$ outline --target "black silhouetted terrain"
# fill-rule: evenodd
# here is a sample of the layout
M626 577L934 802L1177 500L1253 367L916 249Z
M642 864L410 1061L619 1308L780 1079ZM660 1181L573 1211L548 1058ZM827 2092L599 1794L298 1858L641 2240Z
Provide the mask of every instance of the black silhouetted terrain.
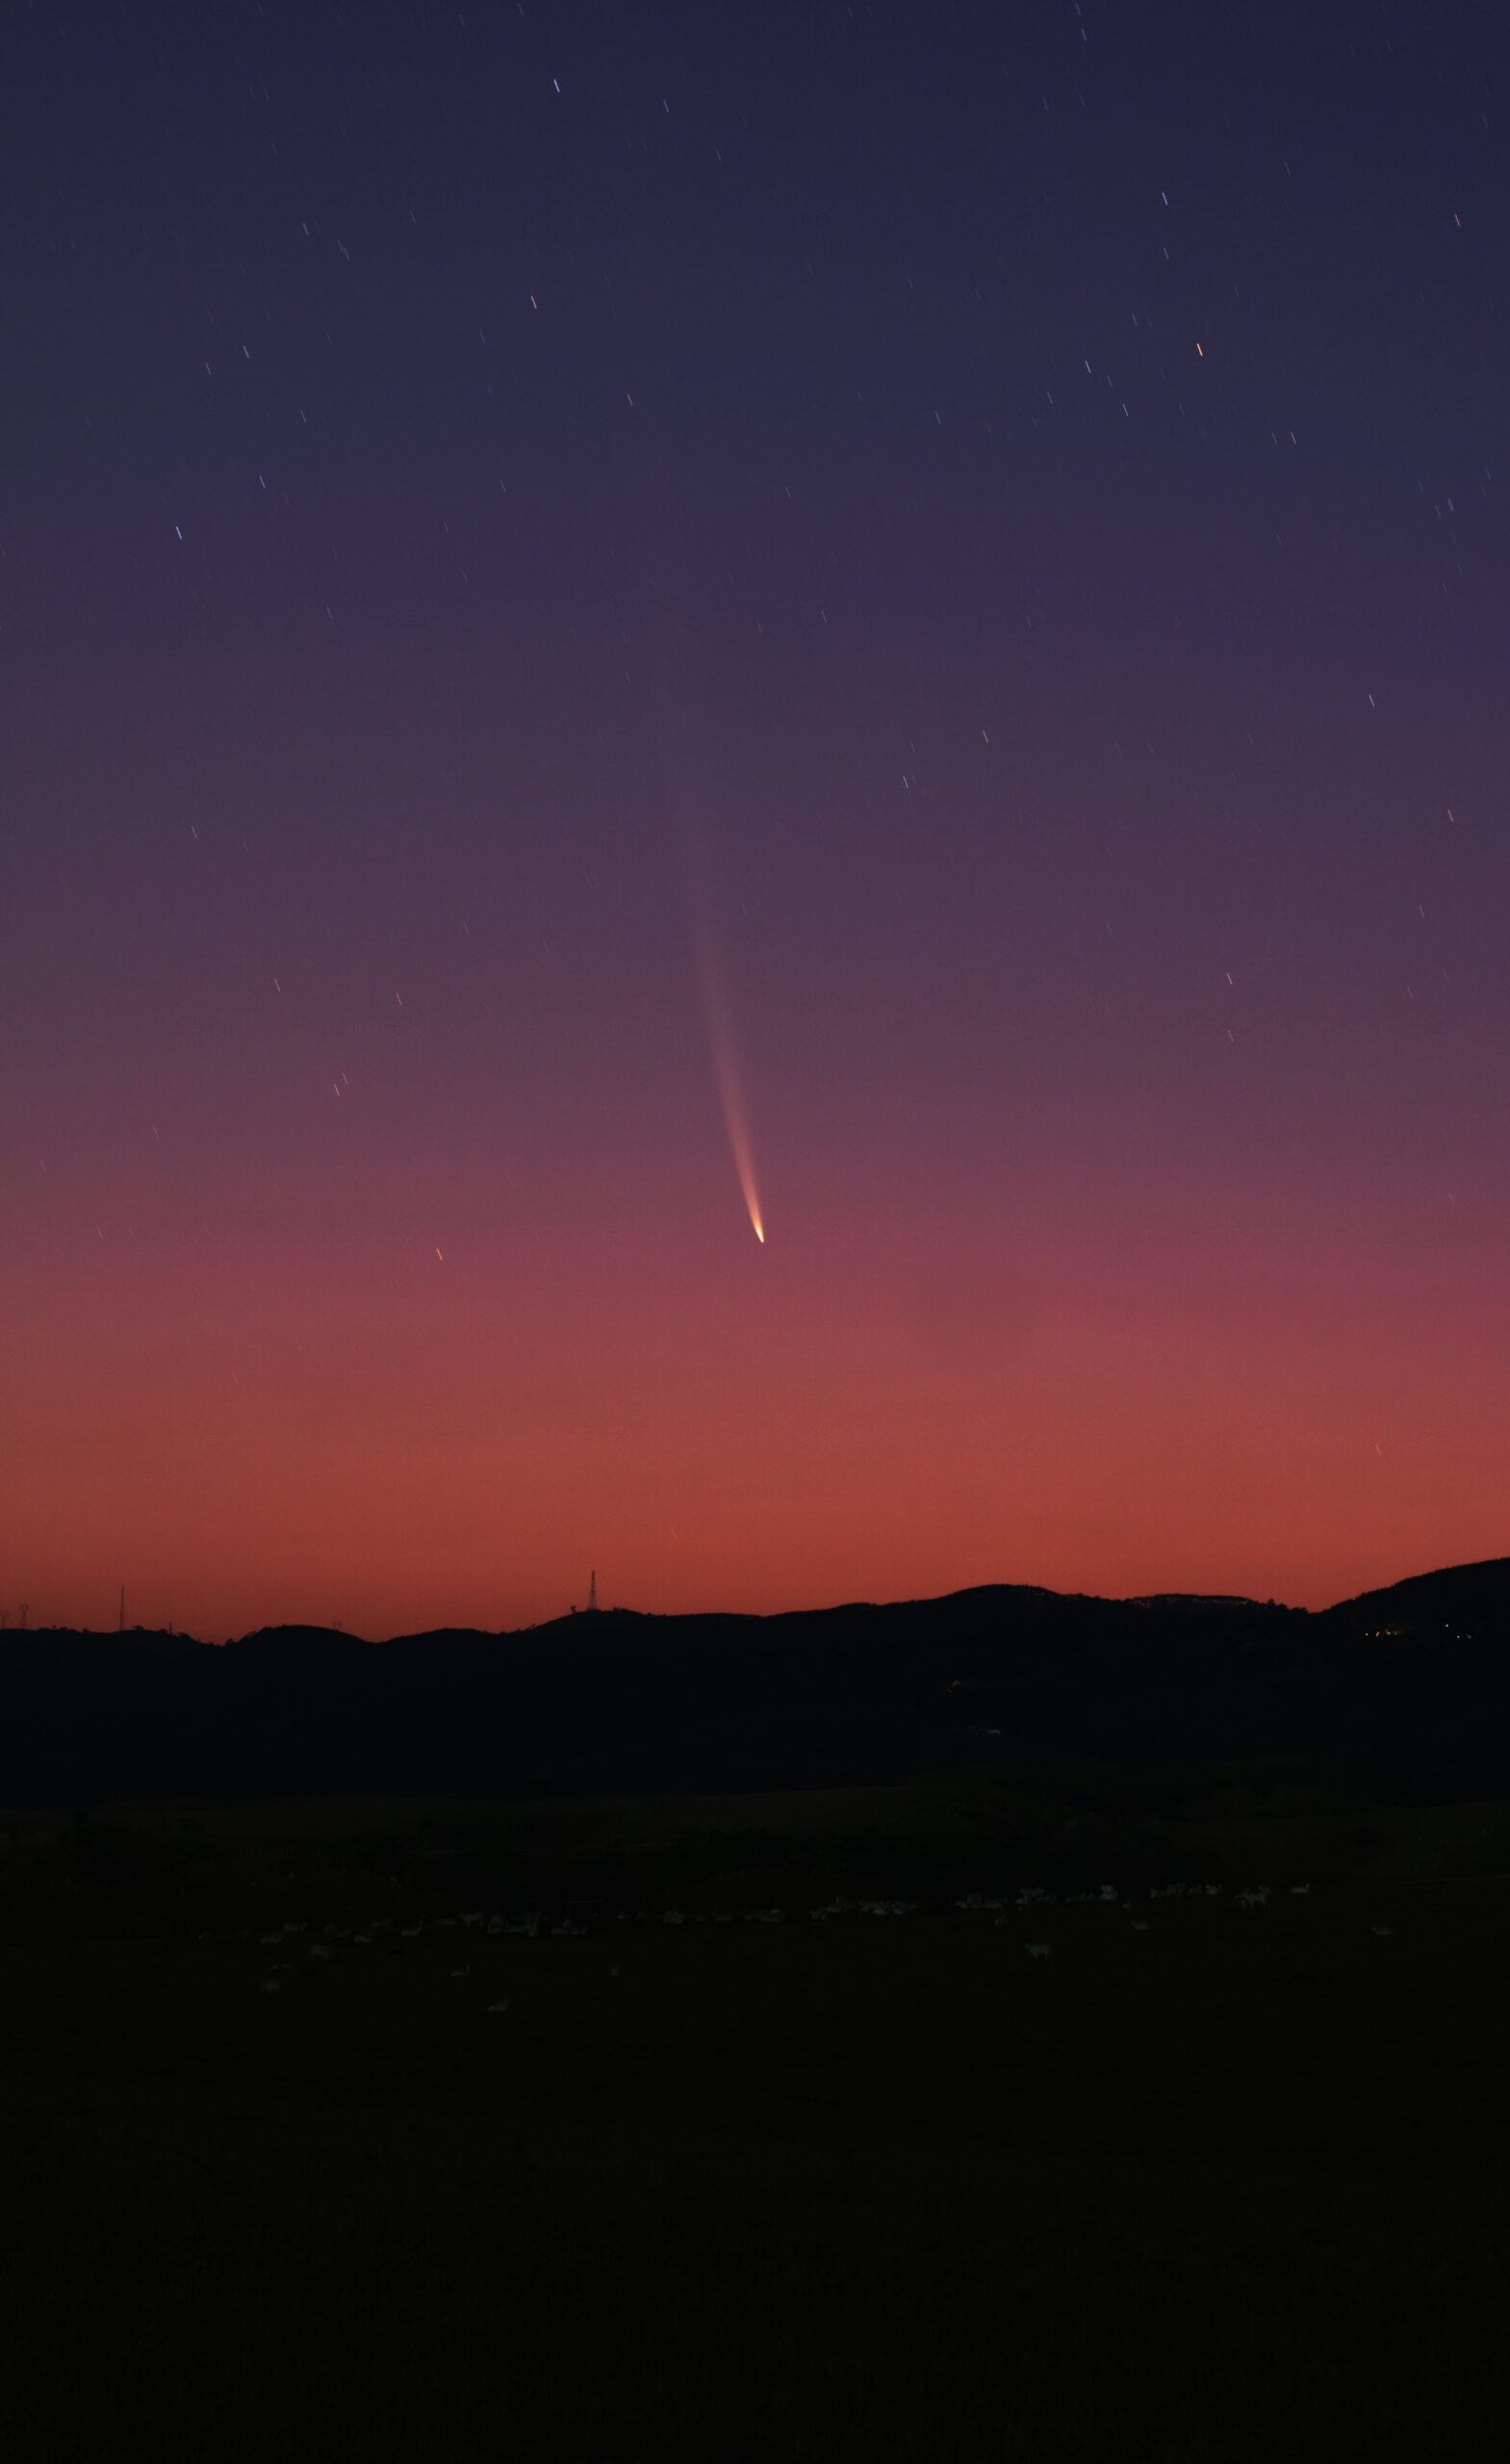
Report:
M418 2464L420 2459L850 2464L1310 2459L1498 2464L1510 2388L1504 2312L1510 2164L1502 2147L1510 1913L1504 1667L1510 1560L1433 1575L1315 1615L1232 1600L1092 1601L1018 1588L778 1619L583 1616L515 1635L426 1634L373 1646L338 1632L286 1628L218 1650L172 1636L38 1633L0 1636L0 2167L8 2227L0 2242L0 2447L30 2463Z
M1019 1586L978 1588L936 1600L758 1617L581 1614L513 1633L437 1630L372 1645L328 1629L269 1629L220 1649L160 1633L11 1632L0 1638L0 1802L18 1806L151 1796L709 1792L880 1782L992 1758L1216 1759L1284 1754L1319 1756L1402 1796L1439 1800L1510 1794L1510 1557L1418 1577L1317 1614L1228 1597L1111 1601Z

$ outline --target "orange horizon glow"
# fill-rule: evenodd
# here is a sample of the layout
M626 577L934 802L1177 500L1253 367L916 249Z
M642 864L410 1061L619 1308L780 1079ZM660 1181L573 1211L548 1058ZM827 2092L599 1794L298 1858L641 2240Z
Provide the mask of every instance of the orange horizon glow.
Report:
M1231 1592L1315 1607L1420 1571L1503 1553L1502 1396L1472 1328L1419 1324L1380 1288L1347 1296L1351 1264L1240 1263L1214 1281L1123 1228L1123 1263L1111 1272L1087 1242L1019 1245L1011 1271L982 1250L964 1254L900 1199L887 1225L795 1229L755 1284L741 1279L711 1192L684 1190L673 1212L687 1228L678 1248L651 1210L580 1223L591 1271L558 1228L554 1257L526 1226L501 1245L475 1220L448 1239L446 1270L392 1222L332 1245L270 1221L258 1238L212 1242L189 1271L154 1248L151 1227L38 1273L31 1325L11 1355L24 1412L6 1415L7 1589L39 1623L112 1627L123 1579L131 1624L173 1625L213 1641L269 1623L337 1624L373 1637L455 1624L499 1631L564 1613L598 1565L604 1603L661 1612L787 1609L1015 1582L1118 1597L1161 1591Z

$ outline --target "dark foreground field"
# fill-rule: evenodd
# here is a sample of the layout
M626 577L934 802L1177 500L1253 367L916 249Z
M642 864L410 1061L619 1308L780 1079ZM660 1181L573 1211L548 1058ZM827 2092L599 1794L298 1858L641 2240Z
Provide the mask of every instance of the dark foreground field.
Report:
M412 1870L385 1891L339 1861L372 1832L403 1866L400 1810L219 1810L277 1858L286 1919L311 1930L264 1945L261 1929L127 1932L108 1891L91 1939L80 1905L13 1886L4 1973L0 2434L16 2459L284 2459L649 2458L1105 2459L1110 2464L1499 2457L1510 2415L1506 2056L1510 2051L1510 1885L1446 1870L1497 1815L1453 1809L1450 1856L1425 1809L1404 1835L1352 1821L1354 1865L1293 1894L1285 1861L1298 1843L1326 1850L1314 1813L1270 1824L1270 1867L1226 1872L1222 1895L980 1911L670 1925L578 1909L585 1931L526 1937L438 1922L476 1908L461 1887L417 1936L312 1943L375 1916L417 1922ZM802 1870L788 1891L693 1878L687 1909L808 1903ZM137 1827L161 1844L185 1816L160 1809ZM31 1842L31 1883L68 1840ZM1267 1907L1237 1905L1239 1886L1272 1882ZM311 1882L308 1840L335 1861Z

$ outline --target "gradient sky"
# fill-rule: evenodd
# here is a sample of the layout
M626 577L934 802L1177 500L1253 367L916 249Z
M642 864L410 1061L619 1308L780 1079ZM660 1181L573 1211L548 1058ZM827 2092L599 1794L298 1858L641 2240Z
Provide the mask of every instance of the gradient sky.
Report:
M1510 1545L1510 540L1502 462L1510 378L1510 34L1493 9L1019 0L1012 6L330 0L48 0L0 36L6 372L0 496L0 1604L56 1622L172 1621L210 1637L282 1619L388 1631L537 1620L586 1595L651 1609L777 1608L1016 1580L1088 1591L1236 1590L1309 1604ZM739 1076L766 1245L753 1234L719 1087Z

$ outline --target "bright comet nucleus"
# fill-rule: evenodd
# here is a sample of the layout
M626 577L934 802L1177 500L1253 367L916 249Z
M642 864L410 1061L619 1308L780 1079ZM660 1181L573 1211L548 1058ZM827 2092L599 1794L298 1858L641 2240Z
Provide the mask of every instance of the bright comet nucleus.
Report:
M713 920L706 859L690 826L682 824L682 847L694 953L712 1062L736 1174L756 1242L765 1245L763 1219L757 1189L749 1127Z

